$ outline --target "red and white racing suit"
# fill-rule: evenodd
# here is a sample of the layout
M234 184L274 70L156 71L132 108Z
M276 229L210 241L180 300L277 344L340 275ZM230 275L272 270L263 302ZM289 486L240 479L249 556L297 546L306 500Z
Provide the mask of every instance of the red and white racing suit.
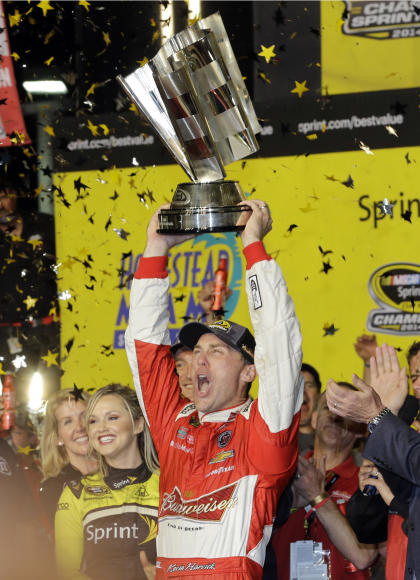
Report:
M166 269L167 257L142 258L131 290L129 325L126 332L126 348L138 396L158 452L161 466L157 574L157 578L175 578L212 576L219 579L261 578L267 543L270 538L278 498L293 473L297 459L297 436L303 388L301 378L301 335L298 321L280 268L266 253L262 242L257 242L244 249L247 260L246 283L250 313L256 339L255 362L259 377L259 397L236 407L204 414L196 411L194 404L182 400L170 348L168 325L168 297L169 281Z

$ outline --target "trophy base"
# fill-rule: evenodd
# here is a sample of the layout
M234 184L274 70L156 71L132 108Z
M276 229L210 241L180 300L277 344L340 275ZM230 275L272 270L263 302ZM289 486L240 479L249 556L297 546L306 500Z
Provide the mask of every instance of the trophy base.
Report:
M176 190L169 209L162 209L159 215L159 234L172 234L211 233L233 231L242 231L251 214L251 209L247 206L238 206L237 204L245 199L238 183L234 181L223 181L208 183L180 183Z

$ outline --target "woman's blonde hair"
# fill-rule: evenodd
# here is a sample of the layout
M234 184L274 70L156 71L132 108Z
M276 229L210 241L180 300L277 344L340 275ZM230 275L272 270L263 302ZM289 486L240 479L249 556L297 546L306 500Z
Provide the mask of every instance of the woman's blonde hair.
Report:
M58 476L62 470L69 462L69 457L63 444L59 446L58 425L56 417L56 411L64 402L75 402L74 389L62 389L50 396L47 402L45 417L43 422L40 440L40 451L42 468L44 479ZM86 403L89 397L84 391L79 397Z
M98 401L105 396L110 395L117 395L121 398L131 418L134 430L135 423L140 420L143 416L135 391L129 387L117 383L113 383L97 390L88 403L86 413L86 428L89 435L89 420ZM149 429L145 421L144 423L144 429L137 437L139 450L143 460L148 468L152 473L159 470L159 463L158 458ZM100 472L105 477L108 473L108 467L106 463L105 458L92 448L91 442L89 442L89 447L92 454L98 461Z

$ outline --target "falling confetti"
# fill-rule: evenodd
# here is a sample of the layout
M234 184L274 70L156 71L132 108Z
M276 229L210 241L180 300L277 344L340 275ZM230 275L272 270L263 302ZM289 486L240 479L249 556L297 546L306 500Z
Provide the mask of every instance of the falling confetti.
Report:
M354 189L354 182L350 174L347 179L348 180L340 182L346 187Z
M379 206L383 215L389 214L392 218L393 216L393 209L395 205L395 203L389 202L387 198L383 198L385 199L379 204Z
M261 45L261 50L258 54L258 56L264 57L266 61L266 63L270 63L271 58L273 58L277 55L274 51L275 46L274 44L269 47L265 47L264 45Z
M386 131L390 134L396 136L394 137L398 137L397 131L392 127L392 126L389 125L385 126Z
M58 299L64 301L64 300L68 300L73 297L69 290L65 290L63 291L58 293Z
M76 402L80 399L81 400L83 400L83 388L81 388L79 389L75 383L73 389L71 393L73 395Z
M306 80L301 83L295 80L295 88L289 92L294 93L296 93L300 99L302 97L303 93L310 90L306 85L307 81Z
M333 335L340 329L336 328L335 328L334 324L330 324L326 323L323 328L324 332L324 337L329 335Z
M366 154L370 155L374 155L375 154L371 151L370 147L365 144L361 141L359 141L358 144L360 149L361 149L366 152Z
M321 246L319 244L318 248L322 255L323 256L325 256L331 253L333 253L332 250L323 250Z
M48 349L47 355L41 356L41 359L45 361L47 365L47 369L48 368L52 366L58 366L57 357L58 357L58 353L54 353Z
M12 361L13 364L16 370L21 369L19 368L27 367L26 359L25 355L17 355Z
M127 240L128 235L130 235L130 233L121 228L113 228L113 230L121 239L126 240Z
M334 268L330 265L329 259L328 261L323 261L323 267L321 271L322 272L326 274L328 274L328 271Z
M406 211L401 214L402 219L403 219L411 224L412 211L408 209Z
M39 300L36 298L34 298L28 295L24 301L23 299L23 302L26 306L27 310L31 310L30 309L35 307L36 303Z
M46 15L47 17L47 12L50 10L54 10L54 9L50 4L49 0L41 0L36 6L42 10L44 18Z

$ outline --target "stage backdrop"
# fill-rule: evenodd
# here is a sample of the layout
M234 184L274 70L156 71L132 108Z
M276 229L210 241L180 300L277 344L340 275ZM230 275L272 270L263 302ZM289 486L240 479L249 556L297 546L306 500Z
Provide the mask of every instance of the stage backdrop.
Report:
M409 344L420 335L420 256L418 248L420 205L418 186L420 147L396 147L391 149L376 149L373 155L363 150L302 156L251 159L228 167L228 178L239 180L247 196L269 202L274 221L273 230L266 239L266 248L283 269L301 324L304 341L304 360L319 369L324 384L329 377L350 381L352 372L362 370L361 360L354 354L353 343L358 335L374 329L380 343L387 342L400 349L401 361ZM129 384L131 379L124 349L124 330L127 324L130 283L145 243L145 232L150 217L159 205L169 200L177 183L184 181L184 174L177 165L141 167L135 165L128 168L58 173L54 175L58 268L62 329L61 364L63 371L62 386L96 388L113 381ZM213 276L220 255L227 257L229 264L229 284L234 293L227 304L227 317L243 324L249 324L245 294L243 290L244 264L240 241L233 233L202 236L173 249L169 263L171 284L170 299L170 322L173 338L184 322L201 316L196 294L203 283ZM385 197L394 204L392 217L381 212L380 205Z

